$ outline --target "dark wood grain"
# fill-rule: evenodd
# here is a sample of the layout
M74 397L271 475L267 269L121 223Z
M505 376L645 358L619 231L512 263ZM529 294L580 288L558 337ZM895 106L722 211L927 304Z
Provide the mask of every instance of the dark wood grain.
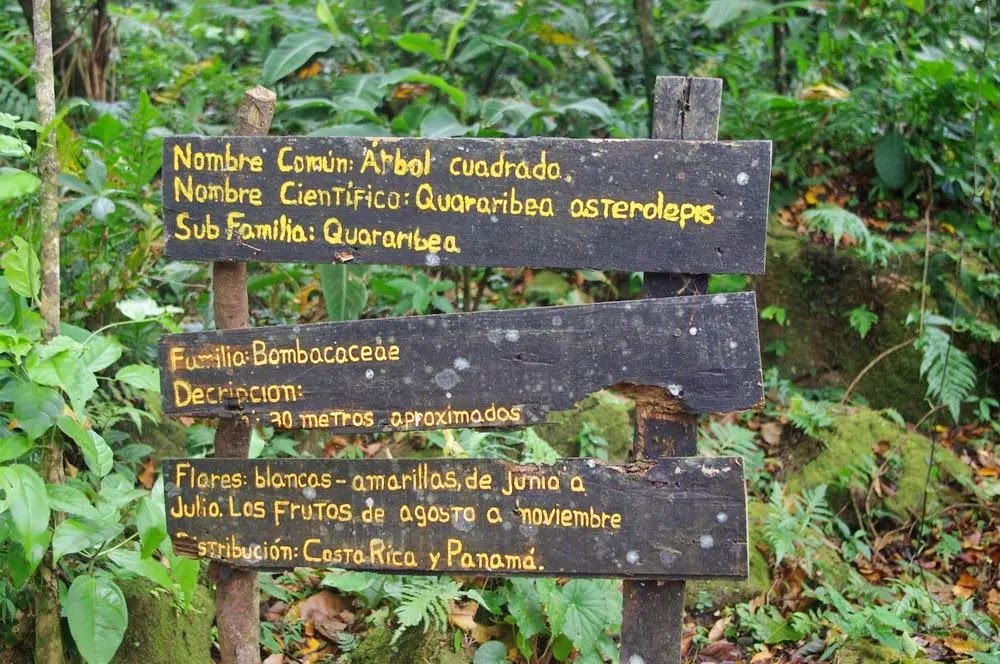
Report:
M286 137L254 138L181 136L164 140L163 205L167 256L177 259L205 260L387 263L421 265L537 266L674 272L761 273L764 265L763 249L771 154L769 141L734 142L552 139L391 139ZM296 157L327 155L330 172L295 172ZM449 172L478 162L502 176L470 177ZM530 164L527 179L503 164ZM375 155L376 166L366 166L366 155ZM228 160L213 164L216 155L228 153ZM398 209L387 208L398 195ZM689 218L679 223L682 208Z
M265 568L328 567L412 573L658 578L733 577L745 574L747 567L745 492L740 458L687 458L614 466L583 459L561 460L552 465L520 465L498 460L169 460L163 463L168 529L178 550L240 566Z
M641 662L645 664L677 664L680 660L685 588L684 580L660 582L625 581L623 590L622 660ZM721 106L722 79L664 76L656 78L654 98L652 137L656 139L685 140L716 140ZM694 456L697 452L697 418L691 414L670 412L655 401L639 403L636 412L636 437L632 455L641 458L656 458L673 455ZM648 271L644 276L644 296L665 298L708 293L708 270L703 266L695 266L689 274L669 274Z
M469 427L522 426L543 420L548 411L568 408L593 391L610 386L658 386L663 397L690 412L724 412L754 408L763 398L754 293L735 294L377 320L169 335L161 342L160 361L165 412L180 415L221 416L237 413L282 428L322 428L352 432ZM315 420L331 412L326 421Z

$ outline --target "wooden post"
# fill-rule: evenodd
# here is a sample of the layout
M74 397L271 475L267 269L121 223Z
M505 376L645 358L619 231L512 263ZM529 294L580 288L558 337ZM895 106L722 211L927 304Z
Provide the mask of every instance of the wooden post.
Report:
M209 573L216 583L216 620L222 664L257 664L261 663L259 643L259 591L256 570L238 570L219 563L211 563ZM214 262L212 277L213 309L216 329L246 328L250 326L247 286L246 264L241 262ZM258 86L246 92L239 109L234 129L234 135L268 135L277 97L273 91ZM215 436L215 456L245 458L249 454L250 426L237 417L220 418Z
M624 592L621 664L674 664L679 662L682 636L685 582L624 581ZM652 138L680 140L717 140L720 111L722 79L674 77L658 77L655 84ZM636 399L636 437L633 447L634 457L652 459L667 456L696 456L697 416L680 412L662 397L660 402ZM708 275L684 275L645 273L644 297L668 297L707 293Z

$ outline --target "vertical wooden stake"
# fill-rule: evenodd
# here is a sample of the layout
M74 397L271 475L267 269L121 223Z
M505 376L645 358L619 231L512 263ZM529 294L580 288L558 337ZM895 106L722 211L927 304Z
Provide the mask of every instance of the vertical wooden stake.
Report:
M209 573L216 582L216 620L222 664L260 664L259 631L259 590L256 570L238 570L219 563L211 563ZM212 277L213 307L216 329L249 328L249 314L246 263L214 262ZM234 135L264 136L268 134L276 102L274 91L258 86L246 92L242 101L234 128ZM215 436L215 457L248 457L251 426L238 417L220 418Z
M685 582L624 581L621 664L677 664L680 660L685 586ZM657 77L655 85L652 138L679 140L717 140L720 111L722 79L671 77ZM673 413L667 404L653 404L636 401L636 439L632 448L635 458L656 458L666 456L696 456L697 417L684 413ZM707 293L708 275L682 275L645 273L644 297L668 297Z

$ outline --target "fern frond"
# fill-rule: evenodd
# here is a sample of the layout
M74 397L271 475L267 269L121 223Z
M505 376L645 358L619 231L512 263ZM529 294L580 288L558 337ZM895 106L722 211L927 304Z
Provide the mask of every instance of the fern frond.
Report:
M927 384L926 396L933 403L946 405L955 421L958 421L961 402L973 393L976 383L976 373L975 368L968 356L954 345L950 334L939 326L927 325L917 344L922 353L920 372Z
M849 235L865 246L870 245L870 234L863 220L857 215L840 207L832 205L821 205L803 212L803 218L807 225L813 230L821 232L832 237L836 249L843 235Z

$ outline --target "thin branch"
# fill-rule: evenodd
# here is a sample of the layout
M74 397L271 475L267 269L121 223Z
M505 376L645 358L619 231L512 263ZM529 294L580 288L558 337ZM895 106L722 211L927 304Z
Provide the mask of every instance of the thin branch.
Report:
M886 350L881 353L873 359L859 372L846 389L839 405L844 405L847 401L850 395L864 376L881 361L886 357L897 351L902 349L916 341L916 338L910 338Z

